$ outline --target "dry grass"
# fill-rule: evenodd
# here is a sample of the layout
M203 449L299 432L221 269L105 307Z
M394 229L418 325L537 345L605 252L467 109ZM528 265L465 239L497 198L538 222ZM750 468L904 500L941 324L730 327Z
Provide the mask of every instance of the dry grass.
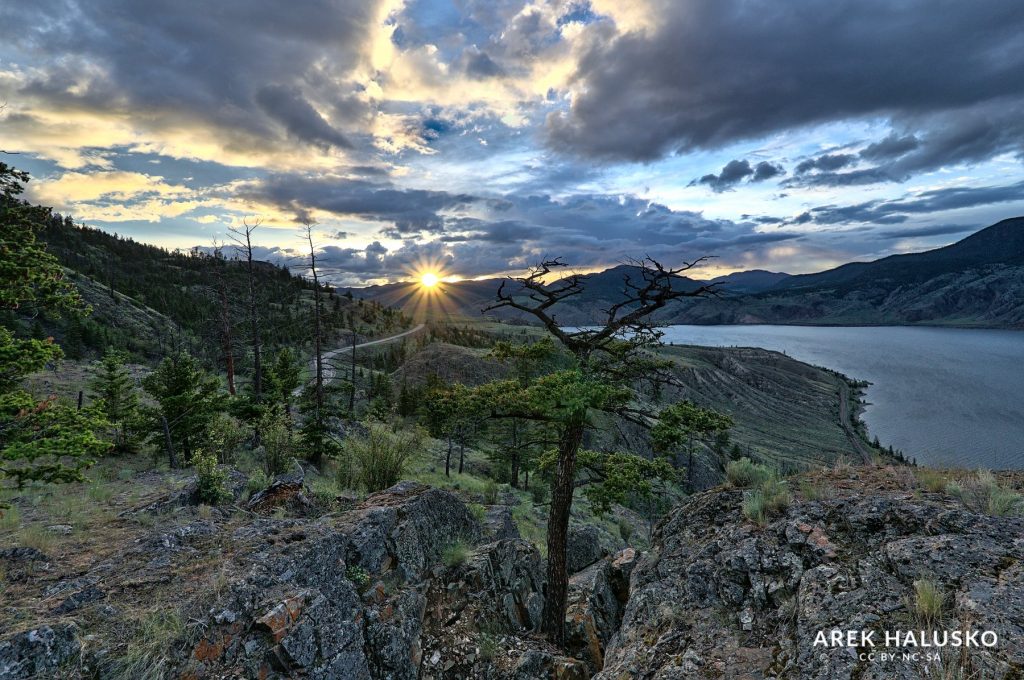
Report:
M785 481L773 477L763 481L757 488L747 492L744 497L742 511L745 516L760 525L763 525L791 504L792 497Z
M946 601L946 594L938 583L931 579L923 578L914 582L914 595L913 610L918 623L928 629L932 628L940 622Z
M937 493L941 493L945 491L950 480L950 476L947 472L931 468L916 468L914 472L919 486L928 492Z

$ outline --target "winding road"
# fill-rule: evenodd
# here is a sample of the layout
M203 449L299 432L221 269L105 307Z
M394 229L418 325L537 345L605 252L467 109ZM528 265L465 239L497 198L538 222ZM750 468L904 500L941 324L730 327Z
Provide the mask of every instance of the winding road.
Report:
M849 402L849 398L850 386L840 379L840 386L839 390L840 402L840 423L854 448L862 458L862 462L866 464L872 462L872 455L866 450L858 433L853 430Z
M336 377L337 369L331 363L334 358L353 349L353 346L345 346L326 352L322 355L324 384L328 383ZM355 345L355 350L381 344L385 344L414 334L424 329L426 324L421 323L413 328L395 335L366 342ZM315 358L310 361L311 372L315 375L316 368ZM300 387L293 391L293 396L299 396L305 387Z

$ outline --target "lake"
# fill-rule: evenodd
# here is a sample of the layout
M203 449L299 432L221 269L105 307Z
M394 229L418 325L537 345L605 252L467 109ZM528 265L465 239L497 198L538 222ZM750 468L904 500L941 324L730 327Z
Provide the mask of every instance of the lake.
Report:
M999 469L1024 468L1024 331L906 327L815 327L751 325L747 326L672 326L665 329L664 342L677 344L760 347L780 351L796 359L842 372L851 378L872 382L866 397L869 404L863 417L872 435L925 465Z

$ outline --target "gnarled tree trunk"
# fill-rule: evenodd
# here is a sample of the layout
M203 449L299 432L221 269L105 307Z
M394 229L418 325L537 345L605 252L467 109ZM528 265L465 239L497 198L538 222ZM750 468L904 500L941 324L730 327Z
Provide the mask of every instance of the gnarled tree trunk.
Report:
M552 487L551 503L549 512L547 546L548 551L547 570L547 588L542 619L542 629L552 642L559 645L564 644L564 620L567 603L567 595L569 575L567 571L567 540L574 486L574 477L576 457L583 441L585 422L585 411L573 415L560 437L558 464Z

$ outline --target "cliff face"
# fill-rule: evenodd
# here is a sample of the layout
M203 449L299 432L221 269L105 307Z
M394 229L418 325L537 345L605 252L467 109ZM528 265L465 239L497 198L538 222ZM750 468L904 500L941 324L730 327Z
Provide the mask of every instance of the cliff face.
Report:
M491 520L510 509L493 505L482 518L453 493L406 481L362 501L336 497L325 511L305 495L301 479L282 480L240 513L192 506L187 488L127 509L105 535L58 560L34 548L0 548L5 581L0 678L256 678L544 680L718 678L1020 678L1024 668L1024 519L980 514L947 494L927 491L911 468L843 467L790 480L794 502L763 526L743 516L744 490L720 488L694 495L660 522L652 550L640 556L631 547L609 555L591 526L574 532L566 649L554 648L536 633L545 591L543 558L505 522ZM999 639L994 647L887 649L885 634L926 630L992 631ZM822 631L829 640L833 630L869 635L878 646L830 647L814 644ZM923 583L933 588L930 609L922 609Z
M909 468L857 468L818 476L814 495L831 494L817 500L798 499L779 516L762 527L746 519L741 512L742 490L715 490L698 494L674 509L658 528L654 547L635 569L621 629L612 640L599 679L708 678L1018 678L1024 670L1024 523L1020 518L980 515L941 493L923 492ZM999 637L996 647L956 648L886 647L886 632L930 630L994 631ZM832 630L871 632L876 646L838 647L814 646L820 630L830 637ZM925 605L916 589L934 584L942 598L936 621L922 621L920 608ZM917 661L903 659L902 653L920 653ZM882 660L881 653L896 653L896 659ZM928 660L938 651L942 661Z

